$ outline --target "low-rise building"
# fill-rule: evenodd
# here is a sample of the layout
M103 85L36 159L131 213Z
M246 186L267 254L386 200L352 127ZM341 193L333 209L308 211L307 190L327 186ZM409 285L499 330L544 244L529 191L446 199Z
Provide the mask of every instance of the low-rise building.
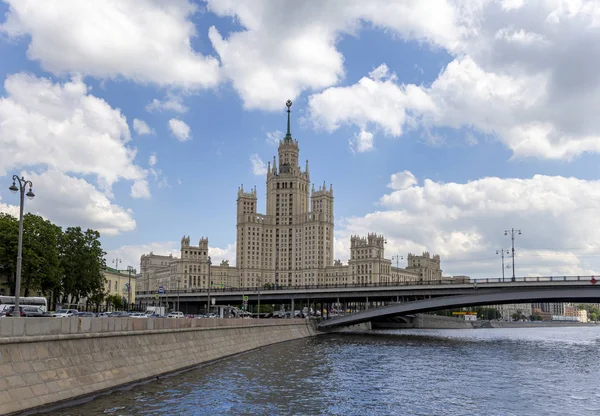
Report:
M108 267L107 266L103 273L105 280L105 291L106 295L111 295L116 294L120 296L124 299L124 303L135 303L136 283L138 276L134 271L130 273L129 270L119 270ZM131 294L131 298L129 298L129 294ZM131 292L129 289L131 286Z

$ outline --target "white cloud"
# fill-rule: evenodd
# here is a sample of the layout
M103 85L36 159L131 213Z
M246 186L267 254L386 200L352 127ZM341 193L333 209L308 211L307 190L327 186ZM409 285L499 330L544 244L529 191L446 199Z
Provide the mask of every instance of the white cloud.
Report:
M267 174L267 167L265 163L258 155L259 154L253 154L250 156L250 160L252 167L252 172L253 174L258 176L262 176Z
M600 236L596 231L600 225L600 220L596 214L600 208L600 182L554 176L536 175L529 179L504 179L489 177L466 183L441 183L426 179L420 187L411 172L392 175L389 186L395 190L380 199L382 209L362 216L344 218L336 229L336 254L345 260L349 252L349 239L352 234L365 235L369 232L385 233L387 241L387 257L398 254L406 256L408 252L419 253L426 250L441 255L444 274L466 274L480 277L487 276L497 277L500 273L500 258L494 253L499 248L510 248L510 238L504 235L504 229L517 228L524 232L515 239L517 275L543 275L596 274L600 272L600 262L593 255L600 246Z
M173 136L178 140L182 142L186 141L190 139L190 127L184 122L178 119L173 118L169 120L169 127Z
M278 130L276 130L272 132L267 132L267 137L266 142L271 145L276 146L278 146L280 141L281 141L285 134Z
M108 266L114 267L114 259L117 258L121 260L119 268L126 269L127 265L135 268L138 273L140 270L140 259L142 254L146 254L153 253L159 255L170 255L177 259L180 255L180 246L178 242L172 241L163 241L137 245L125 245L118 248L106 250L107 254L105 258ZM228 244L226 248L209 247L209 253L213 265L219 265L222 260L229 260L230 266L235 266L236 244Z
M402 134L404 124L408 121L407 109L424 111L434 109L434 104L422 88L414 85L397 85L395 74L390 73L387 65L383 64L369 74L369 77L364 77L356 84L346 87L332 87L319 94L312 95L309 99L310 116L316 125L332 132L344 124L353 124L364 130L368 124L373 124L382 129L385 134L396 137Z
M416 178L410 171L406 170L405 171L396 173L391 175L390 182L387 186L395 190L401 190L409 188L417 184Z
M155 134L154 130L150 128L146 122L138 119L134 119L133 122L133 127L138 136L144 135Z
M104 235L115 235L133 230L137 227L131 211L112 203L106 196L85 180L68 176L56 170L51 170L40 174L31 172L23 172L25 178L32 181L35 198L26 201L26 212L30 212L40 215L61 226L80 226L85 229L92 228ZM18 209L18 197L0 190L0 200L4 200L6 204L0 203L0 211L7 212L14 215Z
M426 19L413 35L407 26L402 30L394 24L395 14L385 12L397 2L377 3L382 12L368 17L375 26L393 30L404 39L417 38L435 46L440 46L455 57L429 86L398 83L385 67L380 66L354 85L330 88L309 97L309 111L316 125L332 131L345 124L352 124L362 131L371 124L392 137L400 137L407 127L425 129L427 142L439 146L441 137L434 129L441 127L462 128L501 141L513 152L514 157L528 157L569 160L585 152L600 153L600 120L596 115L596 104L600 95L600 74L594 70L600 63L600 51L594 47L600 40L600 14L592 2L571 2L540 1L533 2L509 1L502 2L469 2L456 5L444 3L449 10L446 20ZM418 13L425 2L417 2L407 7L407 13Z
M365 130L361 130L359 133L355 134L352 140L350 140L350 147L353 152L365 152L373 150L374 146L373 145L373 134Z
M130 134L126 119L120 112L101 99L89 94L87 86L77 77L63 84L54 84L49 80L22 73L8 76L4 84L7 96L0 100L0 176L6 174L9 170L23 167L40 165L66 173L93 174L110 196L110 186L119 179L136 180L142 179L146 174L134 161L136 150L126 146L130 139Z
M230 17L245 29L230 34L226 40L214 26L209 29L209 38L220 57L224 74L232 80L234 87L242 98L246 108L279 109L283 106L282 97L294 99L304 90L319 90L337 83L344 77L343 56L335 47L342 34L356 34L364 22L410 39L422 40L453 50L459 46L462 30L457 19L460 17L448 1L442 0L431 2L368 2L348 0L321 2L308 1L298 2L289 2L258 0L249 3L226 0L208 0L208 9L219 16ZM291 17L294 24L288 24Z
M101 2L82 2L78 0L65 0L55 3L32 0L7 0L10 6L6 20L0 27L0 31L12 37L26 36L30 40L28 58L39 61L43 68L57 75L76 72L100 78L127 78L137 82L188 88L209 87L215 86L219 79L219 63L215 58L204 56L191 49L191 41L196 35L195 25L190 19L198 7L185 0L173 0L167 3L150 0L123 1L117 0L105 0Z
M131 194L130 192L131 197L136 198L142 198L147 199L151 196L147 181L145 180L138 180L140 181L135 181L131 187Z
M174 241L165 241L163 242L155 242L147 244L133 245L125 245L118 248L106 250L107 254L105 257L107 265L111 267L115 267L115 259L120 258L119 269L126 269L128 265L134 267L139 274L140 270L140 259L142 254L147 254L152 253L160 255L171 255L175 258L180 257L180 251L179 244Z
M236 244L234 243L232 244L228 244L226 248L210 247L208 252L211 257L212 265L219 265L222 260L228 260L230 266L235 266L236 262Z
M156 99L152 99L154 100L145 107L148 112L163 111L171 111L179 113L184 113L188 111L188 107L183 104L183 100L181 96L167 94L167 98L163 101Z
M149 158L148 164L152 167L156 165L157 161L157 157L156 153L152 153Z

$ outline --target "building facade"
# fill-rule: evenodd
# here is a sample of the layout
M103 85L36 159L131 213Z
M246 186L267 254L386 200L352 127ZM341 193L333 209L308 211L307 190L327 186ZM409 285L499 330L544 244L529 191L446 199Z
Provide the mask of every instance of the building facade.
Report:
M143 291L155 291L161 286L170 290L205 289L209 287L283 287L313 285L355 284L366 285L442 279L439 256L425 252L421 255L407 254L408 268L393 267L391 260L385 258L385 237L370 233L366 237L352 236L350 258L346 266L334 258L334 198L332 185L316 186L311 182L308 159L302 169L299 163L299 142L292 137L290 129L290 109L292 102L287 101L287 133L278 145L278 156L268 163L266 179L266 213L257 212L258 199L256 187L246 191L243 185L237 190L236 231L236 260L234 268L226 260L217 266L212 264L208 255L208 238L201 238L197 246L191 245L189 236L182 237L180 258L151 254L141 256L141 279L137 286Z
M106 295L111 295L116 294L120 296L124 299L124 303L129 303L129 299L131 299L130 303L135 303L135 296L137 288L136 283L139 276L134 272L130 274L128 270L119 270L108 267L107 266L103 273L105 280L105 291ZM129 296L130 290L131 287L131 293Z

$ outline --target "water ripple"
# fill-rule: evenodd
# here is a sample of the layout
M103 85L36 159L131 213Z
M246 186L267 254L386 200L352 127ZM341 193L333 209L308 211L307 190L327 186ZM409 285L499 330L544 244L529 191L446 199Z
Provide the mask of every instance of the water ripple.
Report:
M600 328L590 327L572 328L535 328L515 329L378 331L368 335L355 334L326 336L275 345L214 363L176 376L108 395L76 407L60 410L59 415L206 415L366 415L446 415L451 416L481 414L488 416L523 415L594 415L600 413L600 397L595 380L600 368L597 356Z

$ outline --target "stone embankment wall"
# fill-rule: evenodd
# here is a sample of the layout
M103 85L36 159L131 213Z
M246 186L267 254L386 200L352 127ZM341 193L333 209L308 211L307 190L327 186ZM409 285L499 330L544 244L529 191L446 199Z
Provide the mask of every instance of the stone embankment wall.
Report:
M489 327L494 328L522 328L545 327L562 327L585 326L595 326L598 324L592 323L565 322L557 321L543 321L523 322L513 321L515 322L505 321L489 321Z
M0 414L9 414L70 400L188 368L217 359L271 344L317 335L312 324L304 320L202 319L74 318L1 318L0 323Z

